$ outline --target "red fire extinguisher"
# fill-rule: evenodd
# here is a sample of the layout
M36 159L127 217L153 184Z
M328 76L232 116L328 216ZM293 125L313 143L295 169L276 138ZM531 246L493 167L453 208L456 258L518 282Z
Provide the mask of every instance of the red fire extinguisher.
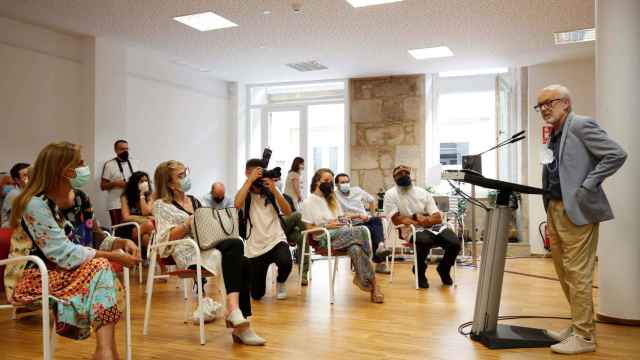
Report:
M539 232L542 239L544 248L548 251L550 250L550 235L548 229L548 225L546 221L544 221L539 224ZM544 230L543 228L544 225Z

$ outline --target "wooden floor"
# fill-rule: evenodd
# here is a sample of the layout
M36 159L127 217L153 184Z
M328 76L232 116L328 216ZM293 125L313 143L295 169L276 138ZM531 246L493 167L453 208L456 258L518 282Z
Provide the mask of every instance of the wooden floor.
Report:
M409 263L397 264L396 281L390 286L387 276L380 276L387 300L383 305L370 304L368 295L353 287L347 261L343 260L339 271L335 304L329 307L328 300L326 261L319 261L314 264L314 278L311 286L298 296L295 269L289 284L290 299L279 301L269 297L254 303L252 323L259 334L268 340L267 346L257 348L233 344L229 331L220 320L206 326L207 345L198 345L198 327L183 323L183 300L175 280L156 286L150 332L149 336L143 337L144 294L141 286L133 279L133 359L164 359L179 360L212 359L423 359L535 359L562 358L546 349L489 350L457 333L459 323L472 320L478 271L468 267L458 269L458 288L442 288L434 266L429 267L430 289L415 291ZM569 310L557 281L509 273L505 275L501 315L568 316ZM8 311L0 311L0 359L35 359L41 356L40 318L35 316L13 321ZM598 324L598 351L592 354L570 357L574 359L640 359L640 328ZM55 355L57 359L89 359L95 344L93 337L82 342L59 338ZM555 278L551 259L509 259L507 263L507 270ZM567 320L527 319L507 322L527 326L558 329L568 326ZM118 346L123 356L123 321L118 326Z

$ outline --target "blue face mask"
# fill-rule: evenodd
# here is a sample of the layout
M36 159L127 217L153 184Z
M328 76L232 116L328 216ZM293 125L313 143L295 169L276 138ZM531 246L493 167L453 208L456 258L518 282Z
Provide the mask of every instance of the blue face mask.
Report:
M83 166L75 169L75 177L70 179L70 183L73 188L76 189L82 188L84 186L90 181L91 177L91 172L89 167L87 166Z
M15 187L10 185L5 185L2 189L2 194L0 194L4 197L5 196L15 189Z
M192 185L190 177L186 176L185 178L180 179L180 186L183 192L188 192L191 188Z

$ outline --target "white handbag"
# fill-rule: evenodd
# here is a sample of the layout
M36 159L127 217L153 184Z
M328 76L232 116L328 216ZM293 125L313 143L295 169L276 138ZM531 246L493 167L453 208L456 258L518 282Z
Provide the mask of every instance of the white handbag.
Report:
M201 250L209 250L215 247L222 241L226 239L239 237L238 213L238 209L233 207L221 209L217 209L206 207L200 207L194 211L193 227L195 240Z

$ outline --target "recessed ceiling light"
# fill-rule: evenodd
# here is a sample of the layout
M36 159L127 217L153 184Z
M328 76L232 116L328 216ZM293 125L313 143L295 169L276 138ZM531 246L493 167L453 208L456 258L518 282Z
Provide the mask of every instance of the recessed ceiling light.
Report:
M227 19L212 12L205 12L201 13L177 17L173 17L174 20L196 29L200 31L207 31L226 28L234 27L238 26L238 25L228 20Z
M266 10L262 11L262 14L265 15L271 15L272 13L272 11L270 10Z
M438 46L440 47L435 47L419 49L413 49L408 51L414 58L420 60L425 59L436 58L449 57L454 55L452 51L446 46Z
M482 69L462 70L450 71L440 72L438 77L454 77L467 76L482 75L499 74L506 73L510 70L507 68L486 68Z
M562 45L566 44L583 42L594 41L596 37L596 32L595 28L590 28L588 29L584 29L566 32L558 32L554 33L554 39L556 45Z
M345 0L355 8L362 7L391 3L400 2L404 0Z

